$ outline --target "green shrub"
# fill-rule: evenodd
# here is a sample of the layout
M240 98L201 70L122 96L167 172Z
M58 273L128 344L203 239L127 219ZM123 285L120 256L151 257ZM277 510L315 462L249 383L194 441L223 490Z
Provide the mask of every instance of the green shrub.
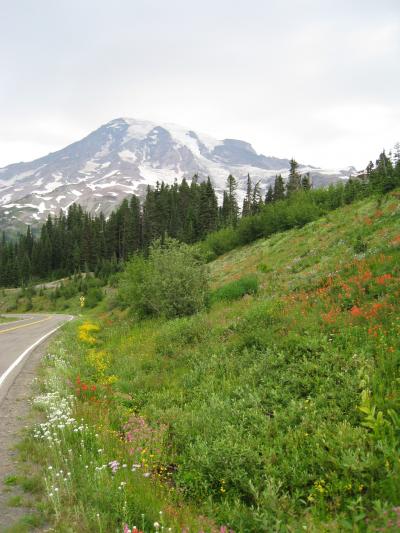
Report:
M205 247L209 249L215 256L219 256L229 251L238 246L238 242L237 233L234 228L228 227L215 232L208 235L205 241ZM209 260L213 259L212 254Z
M258 286L259 286L257 277L254 275L249 275L243 277L238 280L228 283L217 289L212 293L211 298L211 302L222 301L233 301L241 298L247 294L256 294L258 291Z
M99 288L90 288L87 293L85 302L85 306L89 308L92 308L96 306L103 298L103 291Z
M198 248L177 241L173 239L167 239L164 243L157 241L150 246L148 260L138 255L128 263L119 285L119 300L140 317L151 316L163 316L169 318L192 315L205 307L208 294L208 275L205 265L204 257L200 253Z
M63 284L60 285L59 292L60 295L67 299L69 299L76 295L78 292L78 288L76 284L72 282L70 282L65 285Z
M357 254L365 253L367 250L367 244L366 242L361 235L358 235L354 242L353 247L354 252Z

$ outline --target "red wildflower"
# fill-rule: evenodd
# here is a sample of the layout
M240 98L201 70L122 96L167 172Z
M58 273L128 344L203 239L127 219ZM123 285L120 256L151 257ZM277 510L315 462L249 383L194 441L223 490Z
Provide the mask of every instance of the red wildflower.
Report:
M374 325L368 329L368 334L374 337L377 337L380 329L381 329L381 326L379 325Z
M362 310L361 308L357 306L353 306L350 312L352 316L357 317L362 316Z
M384 304L380 303L374 303L370 308L367 314L366 313L367 318L371 318L375 317L378 313L379 310L384 307Z
M331 324L335 322L335 320L337 317L339 312L337 309L333 308L332 308L326 313L322 314L322 320L327 323Z
M375 281L380 285L384 285L388 279L389 280L392 279L392 275L389 273L387 273L382 275L378 277L377 277Z
M365 271L367 272L364 272L361 279L365 282L366 281L370 280L372 277L372 273L369 271Z

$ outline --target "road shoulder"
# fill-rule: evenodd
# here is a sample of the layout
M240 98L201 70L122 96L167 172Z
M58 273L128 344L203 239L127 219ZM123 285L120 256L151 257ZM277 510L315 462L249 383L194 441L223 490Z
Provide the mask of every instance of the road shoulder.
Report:
M0 531L4 531L15 523L23 516L33 510L26 507L12 507L7 504L13 496L20 495L17 488L5 484L4 480L16 474L18 461L15 448L19 441L22 430L30 423L31 407L29 401L32 391L32 385L36 376L41 357L43 356L49 343L54 337L52 335L51 339L47 339L31 352L15 379L0 403Z

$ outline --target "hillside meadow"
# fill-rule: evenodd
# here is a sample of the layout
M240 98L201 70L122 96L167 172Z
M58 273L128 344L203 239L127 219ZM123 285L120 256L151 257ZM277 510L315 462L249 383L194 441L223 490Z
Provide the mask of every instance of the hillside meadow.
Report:
M136 320L120 304L116 291L100 292L54 343L43 361L32 405L40 421L27 431L20 448L20 474L8 482L21 485L30 499L35 494L37 510L9 531L31 531L33 527L49 523L57 532L168 531L257 533L271 531L398 531L400 527L400 374L399 370L400 222L400 192L396 190L384 196L374 196L332 212L308 224L232 250L210 263L211 293L207 309L193 316L168 320L160 318ZM42 309L51 309L51 297L44 294L21 295L16 307L41 301ZM64 293L62 307L78 309L78 293Z

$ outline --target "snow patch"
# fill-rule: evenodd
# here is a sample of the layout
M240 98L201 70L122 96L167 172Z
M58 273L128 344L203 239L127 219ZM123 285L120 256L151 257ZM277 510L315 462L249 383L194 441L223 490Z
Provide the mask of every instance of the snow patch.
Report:
M179 180L183 177L183 172L174 170L166 169L160 169L145 165L140 165L139 170L142 177L149 185L156 185L157 181L164 181L168 183L173 183L175 178Z
M79 173L84 174L90 174L97 171L96 170L99 168L99 163L97 163L91 160L87 161L84 167L78 171Z
M119 156L122 160L130 163L134 163L137 159L136 154L131 151L126 149L118 153Z
M96 184L95 188L105 189L110 187L114 187L118 185L118 183L114 180L108 183Z
M112 171L107 174L103 176L103 179L106 179L114 175L119 173L119 171L118 170L114 170Z
M157 127L157 124L153 122L124 118L123 120L128 124L128 128L127 133L124 139L124 142L133 139L141 140L145 139L149 132L155 127Z
M198 138L201 143L205 145L207 149L211 151L217 146L223 144L222 142L209 136L205 134L199 134L196 132L192 132L192 130L170 123L167 123L161 126L169 131L173 139L177 141L182 145L190 149L195 155L200 156L200 149L198 141L191 133L191 132L195 134Z

